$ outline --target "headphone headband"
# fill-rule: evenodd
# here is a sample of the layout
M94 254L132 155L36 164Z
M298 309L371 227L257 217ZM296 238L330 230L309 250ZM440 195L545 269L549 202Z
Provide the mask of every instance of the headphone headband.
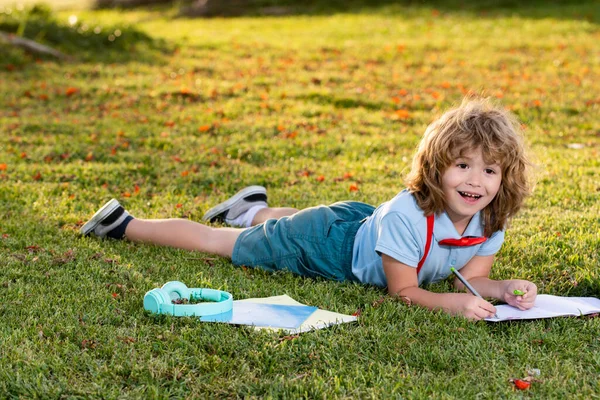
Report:
M189 288L181 282L177 281L172 281L167 283L160 288L153 289L147 292L144 297L144 308L153 313L177 316L203 316L221 314L232 310L233 302L233 298L231 294L227 292L219 290L204 288ZM194 299L210 301L208 303L192 304L173 304L173 300L180 299L185 299L190 300Z

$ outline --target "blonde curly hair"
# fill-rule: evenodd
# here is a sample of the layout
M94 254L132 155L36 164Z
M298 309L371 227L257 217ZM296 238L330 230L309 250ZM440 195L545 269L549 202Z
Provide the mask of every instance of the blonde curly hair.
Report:
M473 150L481 149L485 162L490 164L497 163L501 166L502 180L498 193L492 201L482 212L482 222L485 236L489 236L494 232L505 228L509 220L519 211L532 188L529 178L530 162L527 157L519 123L512 113L491 103L488 99L470 99L466 98L459 107L449 110L428 126L414 156L411 170L407 177L407 186L425 215L438 214L444 211L447 205L442 188L442 175L454 160Z

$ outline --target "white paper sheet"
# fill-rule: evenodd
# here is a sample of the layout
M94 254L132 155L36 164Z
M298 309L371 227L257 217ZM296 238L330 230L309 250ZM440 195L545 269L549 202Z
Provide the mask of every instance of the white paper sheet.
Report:
M506 304L496 306L497 314L497 318L486 318L485 321L496 322L511 320L521 320L550 318L564 316L578 316L596 313L600 313L600 299L592 297L567 297L539 294L536 299L535 304L531 309L523 311Z
M265 329L275 331L281 330L290 334L296 334L313 330L322 329L337 324L352 322L357 320L356 316L347 315L319 309L316 309L297 329L278 329L267 327L255 327L255 329ZM255 298L240 300L236 300L236 302L244 302L290 305L303 305L303 304L286 295L281 295L264 298Z

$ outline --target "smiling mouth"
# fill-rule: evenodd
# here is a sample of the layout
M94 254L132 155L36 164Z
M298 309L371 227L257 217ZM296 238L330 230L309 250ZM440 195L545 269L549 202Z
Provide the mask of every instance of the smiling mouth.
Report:
M474 194L473 194L466 192L459 191L458 193L463 197L471 199L478 199L482 197L482 195Z

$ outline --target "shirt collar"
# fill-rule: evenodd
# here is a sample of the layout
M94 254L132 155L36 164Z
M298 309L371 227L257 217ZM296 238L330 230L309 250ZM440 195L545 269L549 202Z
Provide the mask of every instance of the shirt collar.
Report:
M450 238L455 239L459 239L462 237L473 236L483 236L483 228L481 224L481 217L480 212L476 213L471 219L462 236L457 231L446 212L443 213L435 217L434 236L438 241L444 239Z

